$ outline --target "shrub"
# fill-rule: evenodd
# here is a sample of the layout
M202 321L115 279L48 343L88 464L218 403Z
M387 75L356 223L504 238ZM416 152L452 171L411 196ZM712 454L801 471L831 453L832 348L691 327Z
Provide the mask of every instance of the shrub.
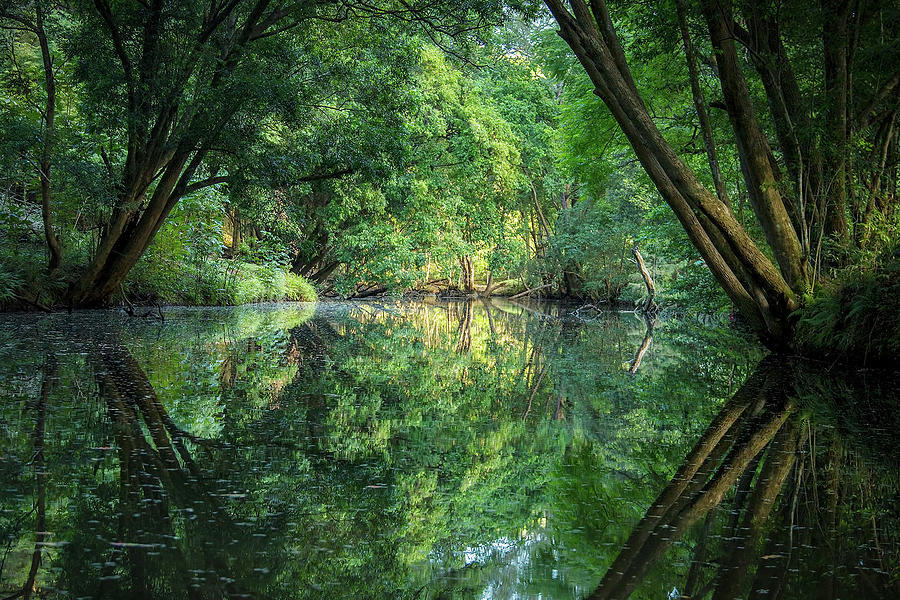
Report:
M822 288L798 314L796 337L798 349L809 354L835 356L849 362L865 364L894 364L900 348L900 258L894 251L884 265L849 271Z
M309 302L314 302L317 298L316 290L313 285L307 280L300 276L290 272L285 272L285 297L291 300Z
M258 265L237 260L218 258L205 261L199 270L195 262L158 262L136 266L127 286L128 298L133 301L156 301L173 304L204 305L234 305L265 301L297 300L302 301L316 301L315 288L304 278L294 274L277 265Z

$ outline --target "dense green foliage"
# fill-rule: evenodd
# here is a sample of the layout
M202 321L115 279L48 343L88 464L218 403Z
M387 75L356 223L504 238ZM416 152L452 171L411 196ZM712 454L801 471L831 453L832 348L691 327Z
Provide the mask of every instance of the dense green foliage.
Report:
M893 367L900 348L900 261L898 256L886 256L868 260L843 273L841 278L830 283L815 296L799 316L797 330L799 343L808 353L820 356L839 355L844 361Z
M22 308L144 302L227 304L273 299L314 299L315 293L350 297L417 292L556 296L593 304L636 304L648 294L632 254L638 248L656 284L656 300L676 312L740 312L757 331L761 326L729 285L666 203L620 120L595 94L595 86L545 10L528 2L297 3L255 2L50 3L0 2L0 280L0 306ZM614 2L610 12L630 77L659 134L701 186L715 189L738 242L718 242L732 262L746 259L734 277L749 289L775 330L760 337L771 347L802 349L790 343L798 321L808 345L857 353L886 302L862 291L869 272L880 287L896 286L897 273L884 262L897 251L897 74L890 70L897 46L879 24L896 17L896 7L878 1L856 13L851 46L829 24L832 4L807 11L792 1L776 12L750 4L722 5L738 33L737 67L775 179L760 185L746 183L749 161L715 57L720 51L706 29L711 4L678 1L653 7L639 2ZM786 259L760 207L760 194L784 198L783 231L798 273L787 285L763 263ZM876 354L885 355L896 341L887 330ZM834 112L842 97L848 104L845 118ZM809 315L789 315L812 301ZM817 326L842 322L841 331Z
M464 14L452 6L439 11L414 5L398 16L380 6L332 23L326 8L248 44L226 76L196 50L176 49L203 24L216 24L189 2L161 11L82 3L66 6L37 3L3 4L3 145L0 149L0 227L0 301L11 307L72 302L108 243L128 255L133 247L110 238L118 214L129 211L126 234L151 212L155 191L165 187L167 155L132 199L122 196L157 144L191 148L158 229L123 281L108 293L113 300L198 304L312 297L297 291L298 276L344 296L471 287L506 293L542 286L540 293L596 300L639 299L644 293L630 259L630 246L639 240L657 271L691 270L696 256L667 253L656 232L660 227L679 238L647 184L630 166L627 151L582 129L577 120L599 107L563 57L544 20L523 19L483 4ZM52 230L60 249L58 264L49 255L44 230ZM154 17L165 23L164 33L147 32ZM172 126L163 113L171 109L185 123ZM172 127L170 135L154 142L159 127ZM137 85L151 95L135 105ZM240 3L231 18L250 18ZM187 83L178 77L179 64L189 73ZM633 173L635 179L612 176L616 171ZM45 48L51 67L41 62Z

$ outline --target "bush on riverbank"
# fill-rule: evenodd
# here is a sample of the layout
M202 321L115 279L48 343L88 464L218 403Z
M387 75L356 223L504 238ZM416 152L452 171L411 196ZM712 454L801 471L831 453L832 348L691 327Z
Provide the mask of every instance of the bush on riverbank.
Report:
M873 262L885 266L861 268L849 271L822 288L801 311L796 330L797 347L804 355L819 355L846 362L870 365L896 365L896 357L900 351L900 258L895 250L887 260Z
M120 291L113 295L112 304L119 304L128 301L134 303L157 303L187 305L234 305L266 301L315 301L318 296L312 284L304 278L289 271L282 261L267 261L257 264L243 260L199 255L188 252L179 253L151 251L137 265ZM59 304L72 277L71 266L66 264L49 277L43 267L45 260L40 248L19 247L16 253L0 251L0 310L28 310L39 306L50 307Z
M266 301L316 301L316 290L306 279L290 272L278 265L259 265L237 260L215 259L196 264L169 264L164 267L153 264L140 264L125 287L125 293L131 302L155 302L191 305L234 305Z
M186 305L235 305L268 301L314 301L318 298L315 289L309 281L276 265L257 265L237 260L211 259L199 270L192 269L190 265L171 264L165 269L140 265L124 285L125 297L120 292L112 297L113 304L124 303L126 298L131 303L156 303ZM30 309L36 304L52 307L65 288L65 279L30 279L27 272L11 270L0 264L0 310Z

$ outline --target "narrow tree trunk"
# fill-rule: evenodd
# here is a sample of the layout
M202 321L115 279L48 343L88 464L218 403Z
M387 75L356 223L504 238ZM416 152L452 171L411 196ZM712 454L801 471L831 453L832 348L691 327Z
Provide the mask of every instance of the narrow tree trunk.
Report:
M475 292L474 269L474 264L471 255L465 255L460 258L461 276L460 280L463 289L467 294L471 294Z
M830 175L826 223L826 232L843 242L847 236L846 208L847 186L846 160L848 135L847 111L849 78L847 57L849 42L848 20L851 6L850 0L821 0L824 11L823 32L824 67L826 102L826 129L828 140L825 145L826 171Z
M55 76L47 38L43 24L43 8L39 2L36 7L36 31L41 51L45 80L46 96L44 120L45 124L43 144L39 170L41 193L42 219L46 241L50 256L48 266L49 273L53 273L60 265L62 258L62 248L54 229L51 208L51 190L50 186L51 164L50 158L55 130L55 103L56 87Z
M543 212L538 196L536 188L533 182L529 182L531 187L533 200L536 212L544 241L550 237L550 230L548 222Z
M809 255L811 244L811 229L824 230L823 222L825 187L823 183L823 158L817 136L812 133L815 129L809 116L809 112L781 38L780 29L776 16L762 4L750 4L748 21L749 37L743 36L739 29L735 29L743 44L750 49L749 54L764 86L776 136L796 195L795 202L789 208L797 230L801 235L801 245L805 253Z
M697 63L686 18L683 0L676 0L676 9L687 61L690 82L695 109L698 118L717 197L726 205L730 207L730 202L724 180L719 165L717 152L711 127L708 108L700 87Z
M243 241L242 236L242 225L238 209L234 208L230 208L226 213L231 225L232 232L231 257L234 258L238 256L240 252L240 248Z

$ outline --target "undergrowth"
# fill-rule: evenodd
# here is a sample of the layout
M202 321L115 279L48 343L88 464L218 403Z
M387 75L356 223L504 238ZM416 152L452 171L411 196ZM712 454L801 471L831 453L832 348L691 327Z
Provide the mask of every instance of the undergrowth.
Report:
M267 301L316 301L316 289L304 278L288 271L279 265L259 265L238 260L214 259L205 261L198 269L196 264L169 264L165 269L153 264L138 264L124 289L127 299L132 302L155 302L192 305L234 305Z
M821 288L800 312L796 327L796 344L803 354L827 356L849 362L870 365L895 365L900 348L900 253L898 248L870 264L848 270Z

